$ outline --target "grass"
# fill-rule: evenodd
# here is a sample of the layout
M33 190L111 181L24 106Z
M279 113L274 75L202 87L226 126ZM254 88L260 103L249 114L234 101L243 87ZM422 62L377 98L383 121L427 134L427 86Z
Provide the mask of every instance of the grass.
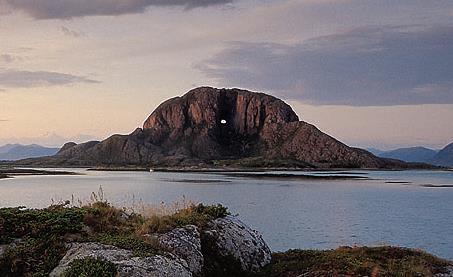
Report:
M303 276L370 276L374 277L381 276L432 276L439 273L445 273L446 268L449 264L448 262L433 256L422 251L395 247L384 246L382 247L342 247L335 250L293 250L283 253L274 253L271 265L267 266L260 276L280 276L284 277Z
M116 266L112 263L99 258L86 257L88 258L75 260L69 264L69 269L65 273L65 277L89 277L93 276L100 277L113 277L117 276L117 270Z
M144 234L158 233L189 224L203 226L210 220L228 215L227 209L219 205L209 206L190 204L172 214L159 215L153 214L146 216L115 207L104 201L93 202L80 207L70 207L69 201L63 204L53 205L44 209L27 209L23 207L0 209L0 244L11 244L0 258L0 276L47 276L66 253L66 242L98 242L131 250L137 256L149 256L162 253L157 242L150 236L144 236ZM103 197L96 197L97 201Z

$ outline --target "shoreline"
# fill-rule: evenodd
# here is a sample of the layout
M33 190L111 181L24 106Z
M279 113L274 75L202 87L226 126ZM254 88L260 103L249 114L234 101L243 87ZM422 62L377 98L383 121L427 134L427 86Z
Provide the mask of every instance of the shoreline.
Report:
M71 175L80 175L82 174L74 172L66 171L52 171L36 169L24 168L0 168L0 179L11 178L15 176L50 176Z

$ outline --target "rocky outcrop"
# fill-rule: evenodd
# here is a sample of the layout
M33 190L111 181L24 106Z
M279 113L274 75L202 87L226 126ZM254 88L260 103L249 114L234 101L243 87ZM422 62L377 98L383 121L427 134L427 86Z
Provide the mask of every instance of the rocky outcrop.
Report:
M453 266L449 266L449 268L448 266L445 273L439 273L433 276L436 277L453 277Z
M209 223L202 236L203 249L206 259L206 268L207 276L220 276L226 272L238 274L242 272L256 272L271 262L271 251L259 233L246 225L236 218L229 216L217 219Z
M2 256L5 251L8 247L8 245L0 245L0 258Z
M95 243L75 243L70 246L68 251L57 267L50 274L51 277L63 277L71 262L88 257L101 258L116 265L119 276L141 277L145 276L159 277L174 276L189 277L193 275L186 269L187 267L184 260L157 255L149 257L135 257L131 251L112 246Z
M207 87L202 87L190 91L183 96L173 98L161 104L145 121L142 128L137 129L129 135L115 135L101 142L90 142L78 145L66 144L56 156L50 158L21 161L25 164L47 165L148 166L158 167L187 166L209 167L215 165L244 165L243 160L248 159L248 166L299 167L352 167L365 168L404 167L405 163L379 158L366 151L349 147L322 132L312 125L300 120L291 107L281 100L266 94L237 89L219 89ZM257 163L249 162L254 159L261 162Z
M241 276L257 272L271 262L271 252L259 233L250 228L235 217L228 216L214 220L201 229L193 225L188 225L180 228L176 228L164 234L149 234L144 236L156 238L162 254L146 257L135 256L132 251L123 249L113 246L90 242L86 243L69 243L67 253L52 272L50 276L56 277L63 276L70 267L71 262L88 257L99 258L112 263L117 267L119 276L176 276L180 277L189 276Z
M436 276L434 277L453 277L453 266L451 266L447 268L447 272L434 275Z

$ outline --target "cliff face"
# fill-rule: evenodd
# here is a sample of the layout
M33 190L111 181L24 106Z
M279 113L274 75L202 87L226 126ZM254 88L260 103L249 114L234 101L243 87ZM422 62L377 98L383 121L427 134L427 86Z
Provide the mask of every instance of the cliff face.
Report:
M266 161L270 164L278 164L314 167L346 167L379 168L402 163L378 158L366 151L349 147L320 131L314 126L299 120L292 108L281 100L269 95L237 89L219 89L202 87L193 90L181 97L173 98L161 104L145 121L143 127L126 136L115 135L101 142L91 142L78 145L68 144L53 158L36 161L40 163L70 165L103 165L120 166L124 165L159 166L179 166L194 165L209 166L219 160L227 161L232 164L243 159L254 159L261 162Z
M261 153L263 140L262 134L274 124L279 125L298 121L298 117L291 108L281 100L268 95L235 89L229 90L221 90L210 88L198 88L181 97L171 99L159 106L144 123L143 130L150 135L152 143L174 152L178 147L180 152L190 154L202 159L213 159L243 157Z

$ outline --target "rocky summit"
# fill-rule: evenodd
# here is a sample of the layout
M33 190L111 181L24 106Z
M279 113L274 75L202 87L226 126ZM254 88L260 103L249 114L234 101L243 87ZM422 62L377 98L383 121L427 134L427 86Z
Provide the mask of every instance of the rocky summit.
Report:
M227 166L242 167L351 168L370 168L403 167L405 163L379 158L364 150L349 147L321 131L311 124L301 121L289 105L277 98L266 94L237 89L220 89L208 87L201 87L192 90L182 96L170 99L161 104L146 120L141 128L128 135L114 135L101 142L94 141L81 144L67 143L54 157L28 160L22 163L73 166L133 166L156 167L223 167Z

